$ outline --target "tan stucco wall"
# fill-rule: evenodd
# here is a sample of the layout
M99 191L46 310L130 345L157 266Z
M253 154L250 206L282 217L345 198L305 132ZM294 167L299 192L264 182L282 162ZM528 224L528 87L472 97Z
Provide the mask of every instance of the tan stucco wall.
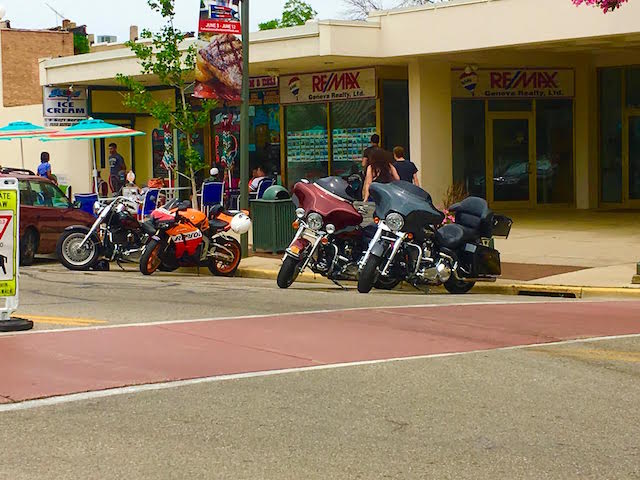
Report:
M450 64L441 62L414 61L409 65L409 73L410 138L411 142L410 151L412 160L419 169L423 188L431 194L436 205L441 206L446 192L452 183L453 175L452 170L451 95Z

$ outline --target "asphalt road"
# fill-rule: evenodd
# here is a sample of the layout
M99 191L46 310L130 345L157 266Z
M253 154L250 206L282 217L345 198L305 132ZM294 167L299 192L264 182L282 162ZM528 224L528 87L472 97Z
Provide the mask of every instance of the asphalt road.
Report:
M135 391L105 398L93 397L15 411L0 411L0 479L357 479L640 479L640 336L621 338L571 342L376 363L236 378L199 384L178 384L154 391ZM368 306L515 302L540 302L546 299L470 295L461 297L425 295L402 291L363 296L317 285L299 285L284 293L268 281L163 275L145 279L132 272L73 274L50 264L23 270L21 313L35 318L41 330L275 313L327 310L326 318L334 323L347 316L341 309ZM429 327L447 342L446 318ZM547 321L561 329L564 321L580 325L580 319L566 317ZM499 336L505 332L497 326L481 334ZM526 325L527 320L515 314L506 320ZM559 301L568 305L585 306L581 301ZM27 335L60 335L53 332Z

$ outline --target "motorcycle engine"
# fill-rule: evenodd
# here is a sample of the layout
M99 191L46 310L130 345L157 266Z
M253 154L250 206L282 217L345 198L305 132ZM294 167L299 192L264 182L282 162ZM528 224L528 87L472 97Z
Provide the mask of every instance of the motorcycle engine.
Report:
M449 261L441 258L437 260L435 264L427 268L423 269L420 273L420 277L429 283L433 283L442 284L447 282L451 278L452 272L452 268Z

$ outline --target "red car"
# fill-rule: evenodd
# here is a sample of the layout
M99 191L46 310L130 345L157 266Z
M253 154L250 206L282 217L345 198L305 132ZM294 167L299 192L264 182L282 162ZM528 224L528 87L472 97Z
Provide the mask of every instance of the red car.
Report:
M85 225L89 227L94 223L95 219L92 215L75 207L54 182L46 178L38 176L28 170L1 168L0 177L10 177L17 178L19 182L20 196L20 255L21 265L31 265L36 254L48 254L55 253L58 239L66 228L73 225Z

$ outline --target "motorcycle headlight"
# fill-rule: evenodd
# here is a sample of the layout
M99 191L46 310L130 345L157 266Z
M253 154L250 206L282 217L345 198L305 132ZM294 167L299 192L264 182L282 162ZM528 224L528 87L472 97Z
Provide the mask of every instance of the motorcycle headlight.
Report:
M326 227L326 233L328 233L330 235L334 234L336 230L336 228L335 226L331 224L327 224Z
M310 229L318 231L321 230L323 226L323 219L321 215L317 213L310 213L307 218L307 223Z
M303 219L306 213L304 209L303 208L299 208L295 211L297 219Z
M397 232L401 230L404 226L404 219L401 214L395 213L391 213L386 217L385 221L387 225L392 231Z

